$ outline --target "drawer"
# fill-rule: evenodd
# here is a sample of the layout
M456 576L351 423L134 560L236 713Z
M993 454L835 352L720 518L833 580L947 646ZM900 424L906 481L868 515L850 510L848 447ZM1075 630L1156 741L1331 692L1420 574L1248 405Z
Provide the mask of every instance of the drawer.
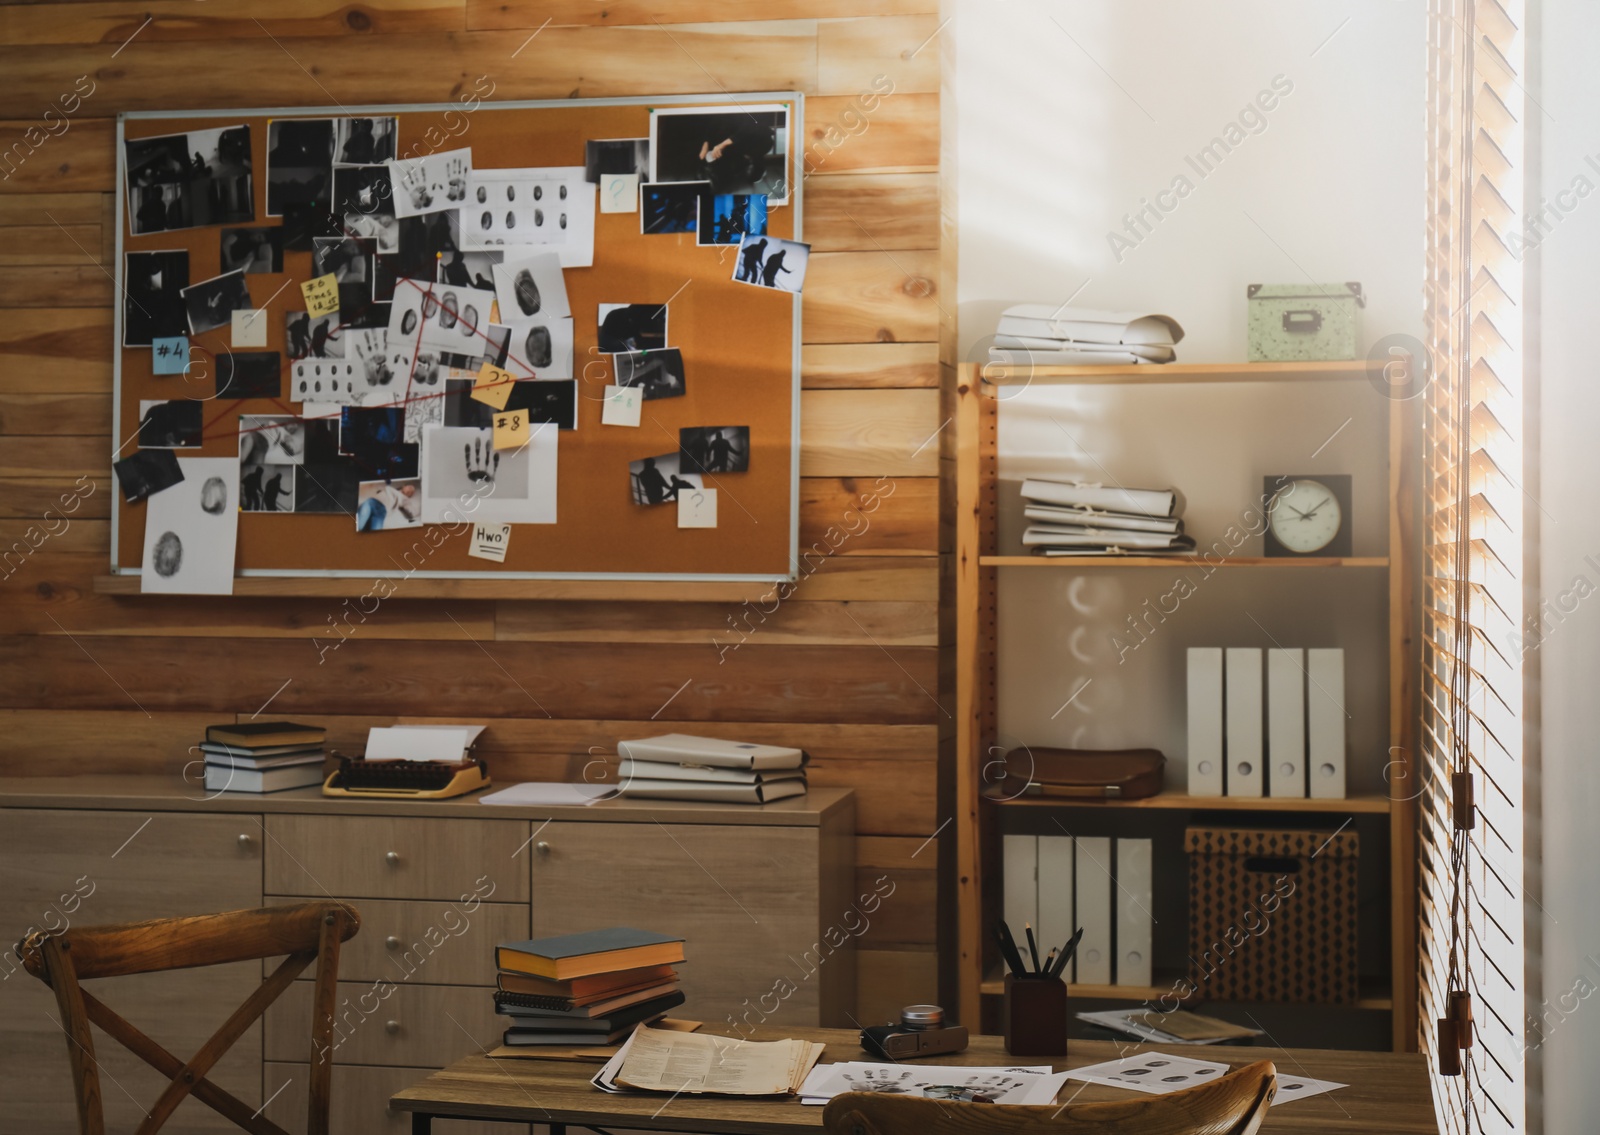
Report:
M342 945L338 971L340 978L354 982L371 982L381 978L395 982L419 982L441 985L494 986L497 977L493 948L504 941L527 939L530 935L529 906L471 900L447 903L363 899L351 902L361 917L360 933ZM272 897L269 904L289 904L312 900L299 897ZM307 970L304 978L314 977L314 970Z
M491 988L355 981L338 984L334 1028L335 1064L439 1068L467 1055L481 1054L497 1046L510 1018L495 1015ZM273 1062L304 1063L309 1060L312 981L296 981L265 1015L264 1058Z
M265 892L278 895L336 895L342 898L429 899L457 903L492 886L495 898L507 902L528 901L526 853L519 854L531 831L527 822L440 818L275 815L266 817Z
M429 1068L391 1068L336 1066L331 1077L330 1135L409 1135L411 1128L410 1112L390 1111L388 1101L395 1093L427 1077ZM264 1085L271 1102L265 1110L265 1117L291 1132L305 1130L308 1087L308 1065L270 1062L265 1066ZM526 1135L527 1125L434 1119L432 1129L438 1135Z

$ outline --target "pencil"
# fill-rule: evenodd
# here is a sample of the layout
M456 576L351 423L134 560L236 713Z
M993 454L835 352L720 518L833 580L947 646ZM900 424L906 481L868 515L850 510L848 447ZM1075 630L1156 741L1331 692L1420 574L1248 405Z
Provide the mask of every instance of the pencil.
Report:
M1036 943L1035 936L1030 923L1025 923L1025 931L1033 966L1033 972L1036 973L1040 972L1040 960Z

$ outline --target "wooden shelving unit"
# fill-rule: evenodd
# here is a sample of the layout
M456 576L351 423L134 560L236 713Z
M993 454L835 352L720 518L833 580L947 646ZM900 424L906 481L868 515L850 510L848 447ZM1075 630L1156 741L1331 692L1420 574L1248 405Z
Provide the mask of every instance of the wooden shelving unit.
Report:
M1357 1008L1390 1015L1392 1046L1399 1051L1416 1049L1415 803L1411 798L1415 695L1412 634L1414 623L1414 454L1403 443L1412 411L1408 402L1392 401L1388 411L1388 555L1298 560L1238 556L1205 563L1197 557L1118 555L1050 558L1002 553L998 543L998 410L1005 396L1029 385L1272 383L1291 385L1367 380L1367 366L1360 361L1270 364L1174 364L1165 366L1017 368L964 364L957 375L956 548L957 841L959 1001L962 1021L977 1024L1001 993L999 958L988 930L999 913L998 825L1012 809L1083 809L1179 812L1233 812L1258 816L1320 814L1331 817L1386 816L1388 841L1389 974L1383 988L1364 988ZM1027 798L999 803L980 798L982 768L997 738L997 592L1002 569L1083 571L1179 568L1185 565L1278 571L1353 570L1387 572L1388 724L1390 793L1340 799L1192 797L1176 793L1135 801L1091 801ZM1173 989L1170 982L1149 987L1070 985L1069 997L1143 1001L1161 997Z

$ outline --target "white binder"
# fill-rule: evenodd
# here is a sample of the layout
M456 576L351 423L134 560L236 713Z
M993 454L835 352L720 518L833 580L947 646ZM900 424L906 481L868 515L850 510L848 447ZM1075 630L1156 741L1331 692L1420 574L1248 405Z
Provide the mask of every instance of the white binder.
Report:
M1223 713L1223 652L1221 648L1190 647L1187 652L1187 757L1188 795L1222 797L1224 784Z
M1120 839L1116 840L1116 963L1115 984L1122 986L1149 986L1152 982L1153 894L1153 844L1151 839Z
M1266 758L1268 794L1273 797L1292 797L1303 798L1307 795L1305 754L1306 750L1305 675L1302 650L1275 648L1267 651L1267 749Z
M1069 835L1038 837L1038 919L1035 926L1041 961L1046 958L1050 949L1064 947L1076 928L1074 921L1074 865L1073 840ZM1072 980L1070 967L1062 972L1067 981Z
M1076 919L1084 931L1075 956L1077 983L1091 985L1109 985L1112 980L1112 907L1111 842L1109 837L1078 837L1075 842L1076 890Z
M1314 798L1341 799L1346 796L1346 719L1344 689L1344 651L1340 649L1309 649L1307 653L1307 672L1310 796Z
M1225 655L1226 675L1226 795L1257 798L1263 795L1262 759L1263 755L1262 732L1263 704L1262 653L1261 648L1228 648Z
M1003 869L1003 916L1020 948L1025 949L1024 924L1038 922L1038 900L1037 879L1039 838L1031 835L1008 835L1002 836Z

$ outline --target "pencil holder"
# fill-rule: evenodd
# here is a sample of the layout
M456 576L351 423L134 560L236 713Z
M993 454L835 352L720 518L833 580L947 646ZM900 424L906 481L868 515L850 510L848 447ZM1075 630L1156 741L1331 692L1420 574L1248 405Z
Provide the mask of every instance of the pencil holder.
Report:
M1063 980L1039 975L1017 976L1009 974L1004 978L1004 1035L1006 1051L1014 1056L1059 1056L1067 1053L1067 989Z

